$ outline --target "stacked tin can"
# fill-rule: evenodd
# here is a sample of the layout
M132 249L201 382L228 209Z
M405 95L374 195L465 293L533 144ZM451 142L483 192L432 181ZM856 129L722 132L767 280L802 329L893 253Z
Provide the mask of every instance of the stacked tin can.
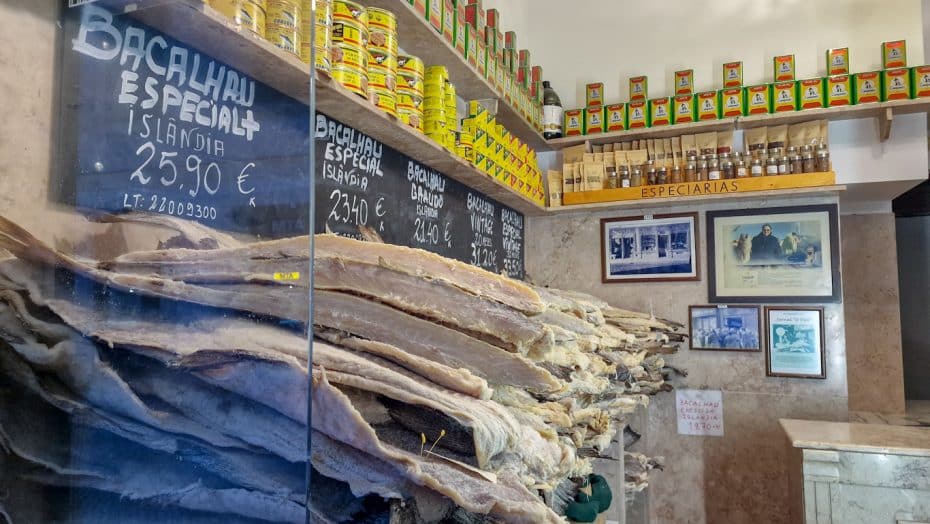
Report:
M332 0L301 0L300 27L300 57L304 62L309 64L315 47L315 69L329 73L332 69L331 58L332 36ZM316 13L312 13L314 2L316 6ZM315 42L313 33L315 23Z
M347 0L332 0L332 14L333 18L332 31L332 77L349 90L367 99L368 91L368 52L367 47L369 38L368 19L368 11L358 3Z
M267 0L206 0L206 3L230 19L238 28L248 30L265 39L266 12L267 8Z
M422 60L415 56L399 55L398 60L397 93L397 115L404 123L422 132L423 128L424 76L424 65Z
M299 56L301 46L300 35L300 19L301 9L297 0L267 0L267 6L265 30L265 38L279 48Z
M449 134L452 130L448 126L449 120L446 102L446 88L451 85L448 80L448 71L445 66L432 65L427 67L425 71L424 94L424 128L426 135L447 149L454 151L454 134L451 142Z
M396 98L398 59L397 26L395 15L390 11L378 8L368 8L368 25L370 33L368 45L368 95L372 103L382 110L391 115L396 117Z

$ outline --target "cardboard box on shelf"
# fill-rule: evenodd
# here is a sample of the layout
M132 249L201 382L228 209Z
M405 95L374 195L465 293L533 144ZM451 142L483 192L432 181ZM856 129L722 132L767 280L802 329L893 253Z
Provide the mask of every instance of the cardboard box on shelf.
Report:
M857 73L853 75L853 95L855 104L877 102L881 101L881 75L879 71Z
M673 102L673 111L672 120L674 124L695 122L697 117L696 116L695 95L688 94L674 97Z
M707 91L696 94L697 114L698 121L714 120L719 118L719 108L718 95L716 91Z
M852 105L853 101L853 93L852 76L847 74L833 75L827 78L825 92L828 107Z
M745 115L762 114L766 114L771 112L771 84L760 84L746 87L745 97L746 105Z
M825 78L815 78L813 79L806 79L798 81L798 96L800 109L807 109L822 108L826 106L825 85Z
M740 87L734 88L724 88L719 91L719 103L721 117L734 117L743 116L744 112L744 88Z

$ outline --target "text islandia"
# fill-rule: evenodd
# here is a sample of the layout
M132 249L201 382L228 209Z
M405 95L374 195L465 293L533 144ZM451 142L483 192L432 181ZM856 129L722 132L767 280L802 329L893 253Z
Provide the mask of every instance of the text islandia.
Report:
M255 95L255 81L183 47L175 45L169 46L165 38L159 35L146 39L145 29L130 25L121 30L113 25L113 16L109 11L95 6L86 6L84 10L78 36L71 42L74 51L101 61L119 60L120 65L128 68L122 71L118 103L133 106L139 102L142 109L159 108L162 115L176 116L182 122L189 122L235 136L244 136L249 142L261 128L251 109ZM152 75L141 78L138 71L143 62ZM160 62L155 54L163 56Z

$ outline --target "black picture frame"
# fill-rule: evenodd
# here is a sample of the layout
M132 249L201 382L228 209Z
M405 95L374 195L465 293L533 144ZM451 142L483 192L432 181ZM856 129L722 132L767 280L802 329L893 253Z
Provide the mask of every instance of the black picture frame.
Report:
M662 214L646 216L633 216L606 218L600 220L600 241L601 273L602 283L607 284L646 282L677 282L700 281L700 254L699 213L677 213L675 214ZM688 273L662 272L651 273L647 272L619 276L610 274L611 263L608 255L612 248L608 247L609 228L613 226L619 228L636 228L637 226L648 227L655 224L670 221L676 222L680 225L686 222L689 226L689 264L691 269ZM673 246L667 251L671 252L674 248L674 240L668 240Z
M798 378L826 379L826 344L824 316L824 307L778 306L767 306L764 308L766 341L766 376L771 377ZM772 357L775 350L777 334L773 336L772 319L771 315L778 312L783 313L797 312L816 313L818 317L817 327L818 334L809 338L820 345L816 349L819 354L820 373L793 373L775 370Z
M819 204L813 205L767 208L710 211L706 212L708 273L708 302L713 303L732 303L736 304L759 303L786 304L840 303L842 299L838 213L838 206L834 204ZM810 293L796 292L789 294L776 294L764 292L739 294L722 290L720 279L723 271L733 270L734 264L741 270L750 271L742 266L743 262L731 262L721 268L720 259L726 262L729 257L736 258L741 254L751 261L752 249L746 250L746 243L752 243L745 232L738 241L717 237L720 223L744 216L748 223L758 223L761 217L771 218L775 215L780 215L778 225L791 221L792 215L825 213L825 224L829 239L819 238L821 261L824 253L829 253L829 265L818 266L801 262L795 264L785 261L776 261L772 266L759 264L757 271L776 269L780 271L809 271L811 267L821 267L819 274L824 281L829 275L830 285L829 293ZM779 290L775 285L770 290ZM722 250L732 250L728 254ZM825 239L830 244L824 245Z
M724 351L748 353L761 352L763 348L762 313L761 307L757 305L732 304L728 305L690 305L688 325L689 333L689 346L690 350L711 351ZM695 312L700 310L711 310L717 313L718 319L723 312L732 312L738 310L753 310L755 314L755 320L750 328L755 330L755 346L750 348L740 347L727 347L726 343L719 347L707 346L701 339L700 333L695 334ZM741 340L739 345L744 345L745 340ZM723 326L728 328L732 326Z

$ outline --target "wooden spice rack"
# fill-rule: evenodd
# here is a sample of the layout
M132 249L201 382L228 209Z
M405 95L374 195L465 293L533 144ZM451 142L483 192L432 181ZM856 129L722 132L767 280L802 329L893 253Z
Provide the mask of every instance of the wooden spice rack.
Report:
M226 63L257 80L305 104L310 104L311 84L310 67L295 56L279 49L265 40L245 30L241 31L222 14L199 0L144 0L134 4L130 14L135 19ZM316 110L363 132L390 147L528 216L545 214L547 209L499 182L443 148L421 133L379 110L365 99L347 90L324 74L313 72ZM466 80L459 92L466 96L486 98L487 93ZM391 8L399 13L399 23L413 24L408 20L406 3L391 0ZM423 59L428 63L440 63L448 57L438 52ZM435 31L431 46L438 47L435 38L444 41ZM536 144L548 147L537 132ZM450 68L450 73L462 69L457 66ZM104 0L104 6L109 2L115 7L114 0Z
M845 186L835 184L835 173L831 171L790 175L768 176L712 181L657 185L567 193L563 195L563 206L549 209L554 213L563 213L584 210L631 207L659 207L722 199L732 200L777 197L808 196L819 193L832 193L844 190Z
M603 144L643 138L661 138L713 131L721 131L787 124L823 119L832 121L871 118L878 118L880 139L884 141L889 138L894 115L930 112L930 97L917 99L900 100L788 112L736 117L692 123L686 123L589 135L566 137L549 141L550 147L557 150L586 143L595 144Z

